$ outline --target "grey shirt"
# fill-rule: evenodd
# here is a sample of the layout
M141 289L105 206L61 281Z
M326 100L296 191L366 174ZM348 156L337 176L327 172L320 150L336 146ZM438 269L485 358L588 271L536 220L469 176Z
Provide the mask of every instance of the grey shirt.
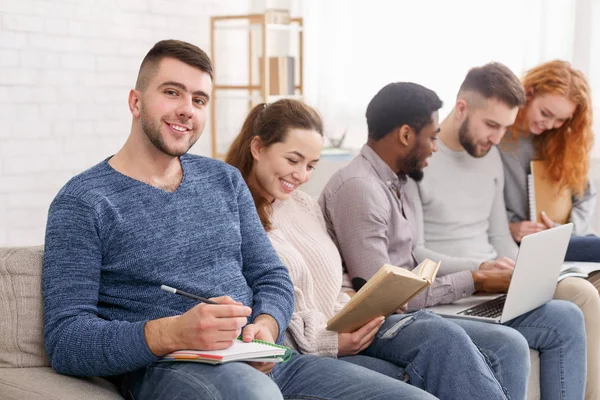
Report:
M322 192L319 203L323 211L329 233L341 254L350 277L368 280L385 263L400 266L410 270L415 269L416 263L412 253L416 237L416 227L413 207L406 198L405 187L406 179L400 179L378 155L366 144L358 155L348 165L334 174ZM408 303L409 310L415 310L441 303L450 303L471 294L474 290L471 272L466 271L437 278L432 286Z
M509 232L503 197L503 171L500 156L494 146L485 157L474 158L465 151L452 151L439 139L438 151L431 156L422 181L418 184L411 180L407 186L407 194L415 206L415 214L418 228L417 243L414 253L418 261L428 258L441 260L440 274L448 274L466 270L476 270L481 263L502 256L506 256L515 259L518 249Z
M529 211L527 189L527 175L531 173L530 162L535 159L535 152L532 135L522 137L517 141L511 140L512 136L511 132L507 132L500 146L498 146L504 167L505 180L504 197L506 205L506 213L510 222L517 222L529 220ZM573 196L573 206L569 221L574 223L573 235L584 235L593 233L590 222L596 204L597 190L590 181L588 186L581 197Z

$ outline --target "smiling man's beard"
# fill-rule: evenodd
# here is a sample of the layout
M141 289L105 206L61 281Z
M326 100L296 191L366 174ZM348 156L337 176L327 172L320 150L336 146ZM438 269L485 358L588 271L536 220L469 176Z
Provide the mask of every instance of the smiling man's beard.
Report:
M491 149L491 145L488 150L483 153L477 153L477 145L478 143L473 140L469 126L469 117L467 117L460 126L458 133L459 137L459 141L461 145L469 155L475 158L480 158L486 156Z
M411 178L417 182L419 182L423 179L424 175L423 169L419 166L422 162L422 156L417 153L413 152L406 156L408 157L398 161L399 166L398 170L406 172L398 173L397 175L401 180L405 175Z
M170 149L165 142L165 141L161 133L162 120L155 121L145 111L143 103L140 108L140 119L143 132L155 148L164 153L172 157L178 157L186 153L197 141L200 135L191 135L187 147L183 150Z

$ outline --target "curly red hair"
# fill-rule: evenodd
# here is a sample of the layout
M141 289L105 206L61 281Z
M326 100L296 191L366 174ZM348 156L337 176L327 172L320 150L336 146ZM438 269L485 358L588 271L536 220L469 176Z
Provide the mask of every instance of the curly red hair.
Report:
M523 78L523 84L528 97L526 106L519 111L514 125L515 137L528 135L526 115L528 108L533 97L539 94L556 94L568 97L576 106L573 116L559 128L549 130L533 138L537 158L547 161L550 175L564 188L569 188L576 194L582 195L588 184L589 154L593 144L591 95L588 83L582 72L574 68L567 61L555 60L537 66L528 71Z

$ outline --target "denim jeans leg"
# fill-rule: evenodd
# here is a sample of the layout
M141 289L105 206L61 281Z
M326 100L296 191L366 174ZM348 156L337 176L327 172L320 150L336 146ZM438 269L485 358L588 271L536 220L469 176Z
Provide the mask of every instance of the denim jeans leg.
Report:
M514 329L506 326L465 319L448 319L462 328L487 358L497 378L507 390L510 397L514 399L525 399L530 367L529 344L523 335Z
M386 400L391 399L414 400L434 400L435 397L419 389L401 381L353 364L336 359L294 353L290 361L277 365L272 374L274 380L279 386L285 399L294 400L304 399L317 400Z
M576 400L584 398L586 374L586 339L583 314L579 308L571 302L560 300L553 300L548 303L505 324L519 331L527 340L530 347L540 352L540 381L541 397L545 400L572 399Z
M245 363L236 362L219 365L215 365L187 362L173 362L171 363L156 363L136 372L130 374L124 379L130 383L122 391L127 399L144 400L187 400L191 399L214 400L245 399L260 400L283 400L282 395L278 387L268 376Z
M565 261L600 262L600 237L593 235L589 235L585 236L572 236L569 243L565 257Z
M474 344L462 328L426 310L422 310L413 314L403 315L393 315L388 317L372 343L362 354L382 359L393 363L405 369L410 384L423 389L441 399L473 399L477 398L494 399L507 399L505 391L493 372L485 357Z
M385 375L392 378L404 381L408 380L404 368L393 363L380 359L360 354L350 356L344 356L337 359L354 364Z

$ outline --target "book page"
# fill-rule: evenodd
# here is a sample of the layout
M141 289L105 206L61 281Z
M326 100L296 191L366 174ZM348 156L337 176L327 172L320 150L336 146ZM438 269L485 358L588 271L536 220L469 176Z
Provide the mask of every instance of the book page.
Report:
M536 208L535 191L534 186L533 175L528 173L527 178L527 190L528 194L529 216L529 220L536 222L538 214Z
M432 283L436 276L440 266L441 262L435 262L431 260L426 259L417 266L412 272L421 277L428 280Z
M221 350L180 350L167 355L162 359L176 361L211 360L217 362L224 362L238 360L252 359L262 357L284 356L288 348L274 344L267 344L259 342L244 342L240 340L235 340L229 348Z
M600 263L594 262L564 262L561 271L561 276L563 273L572 272L579 273L587 275L595 271L600 271Z

